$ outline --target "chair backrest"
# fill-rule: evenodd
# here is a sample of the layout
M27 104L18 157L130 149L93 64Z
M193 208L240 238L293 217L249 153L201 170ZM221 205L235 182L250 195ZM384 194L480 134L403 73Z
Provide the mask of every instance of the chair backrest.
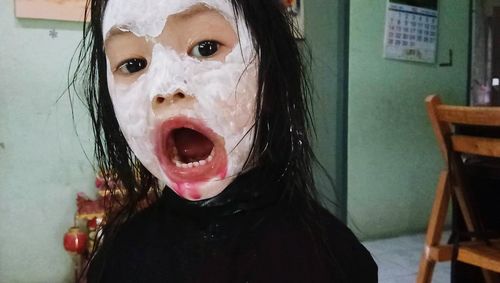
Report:
M484 107L454 106L442 104L440 98L436 95L431 95L426 98L426 103L427 109L432 126L444 159L448 167L447 169L451 177L449 185L454 188L454 192L464 218L464 220L469 231L477 231L481 229L482 223L472 208L465 187L468 187L468 179L464 176L463 163L463 154L500 158L500 152L500 107ZM492 134L492 130L498 130ZM466 132L463 128L467 128Z
M500 107L482 107L460 106L454 106L442 104L440 98L436 95L431 95L426 98L426 104L428 113L432 126L445 161L448 161L448 152L451 150L462 153L493 157L500 157L500 136L496 137L486 137L471 133L465 134L461 134L455 130L457 125L462 125L482 127L500 127ZM447 136L451 137L451 149L447 149Z

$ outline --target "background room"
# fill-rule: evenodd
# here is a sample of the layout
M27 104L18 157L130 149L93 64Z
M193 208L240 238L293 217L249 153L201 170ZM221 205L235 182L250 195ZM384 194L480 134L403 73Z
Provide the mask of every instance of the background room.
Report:
M491 87L491 57L485 49L488 43L486 19L492 16L493 7L500 7L500 2L491 0L438 0L435 51L432 63L389 59L384 53L388 0L371 1L357 0L302 0L297 15L297 23L304 28L297 40L305 39L312 52L312 71L316 128L315 153L335 182L335 191L325 189L322 193L326 205L364 241L379 265L379 282L414 282L439 172L444 165L424 107L424 100L427 95L437 93L449 104L465 105L471 102L495 101ZM39 0L40 8L29 7L30 12L20 13L31 2L27 0L0 0L0 34L2 41L0 48L0 219L0 282L72 282L74 264L63 246L63 236L73 224L77 193L82 192L92 197L96 196L91 124L82 103L66 92L72 68L70 64L82 36L82 22L72 20L80 13L51 13L47 3L55 1ZM439 265L434 282L449 282L449 263ZM327 189L328 181L318 170L318 184ZM81 2L67 1L73 5L68 11L81 11Z

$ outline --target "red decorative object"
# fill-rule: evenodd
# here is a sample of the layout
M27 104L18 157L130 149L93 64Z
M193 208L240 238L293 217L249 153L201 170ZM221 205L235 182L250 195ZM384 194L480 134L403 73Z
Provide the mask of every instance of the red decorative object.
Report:
M104 178L98 175L95 180L95 184L96 188L100 188L105 185L106 181Z
M85 219L89 220L98 217L102 217L105 212L104 204L104 200L101 196L94 200L88 197L83 193L77 193L77 217L81 219Z
M98 247L99 241L102 237L102 227L106 221L106 217L110 217L115 210L120 208L120 203L122 203L122 199L126 197L126 191L121 181L116 179L112 174L104 174L98 173L95 180L95 184L97 191L95 197L89 197L85 194L81 192L77 194L76 202L77 210L74 217L74 224L64 236L64 248L71 256L75 264L75 282L81 282L80 279L86 277L81 273L85 271L85 265L93 251ZM144 209L156 199L156 195L151 191L147 198L138 203L138 210Z
M64 247L66 251L74 253L81 254L86 250L88 237L86 233L82 232L79 228L75 227L71 227L68 231L64 236Z
M87 222L87 226L89 230L96 230L98 225L97 222L97 218L95 217L93 218Z

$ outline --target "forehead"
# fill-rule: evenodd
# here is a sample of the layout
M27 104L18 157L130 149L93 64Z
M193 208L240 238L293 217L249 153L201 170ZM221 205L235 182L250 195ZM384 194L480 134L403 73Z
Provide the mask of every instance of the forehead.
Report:
M114 27L127 30L132 32L139 36L146 36L157 37L162 31L166 23L168 16L183 12L197 5L204 5L216 10L225 17L232 25L236 21L232 4L227 0L109 0L106 9L103 21L103 34L105 38L109 31Z

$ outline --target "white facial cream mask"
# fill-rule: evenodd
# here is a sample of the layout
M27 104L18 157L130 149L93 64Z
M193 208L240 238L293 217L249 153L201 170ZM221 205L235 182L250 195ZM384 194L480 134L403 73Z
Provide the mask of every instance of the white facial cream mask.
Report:
M133 32L134 42L123 40L110 49L106 46L108 65L108 86L117 119L123 133L135 155L149 171L183 198L190 200L199 200L211 198L223 191L241 171L248 157L252 142L257 88L257 64L251 37L244 21L236 16L230 3L224 0L109 0L103 22L104 40L113 41L108 36L116 31ZM220 61L196 56L183 46L183 42L197 43L180 31L181 35L170 33L168 26L172 19L181 14L180 29L182 30L183 13L199 7L205 10L216 11L237 36L235 44ZM122 68L116 68L115 56L121 60L144 57L148 66L137 75L119 73ZM210 40L215 38L204 38L203 31L189 30L197 39ZM130 49L139 40L147 48ZM122 55L122 49L129 49L131 54Z

